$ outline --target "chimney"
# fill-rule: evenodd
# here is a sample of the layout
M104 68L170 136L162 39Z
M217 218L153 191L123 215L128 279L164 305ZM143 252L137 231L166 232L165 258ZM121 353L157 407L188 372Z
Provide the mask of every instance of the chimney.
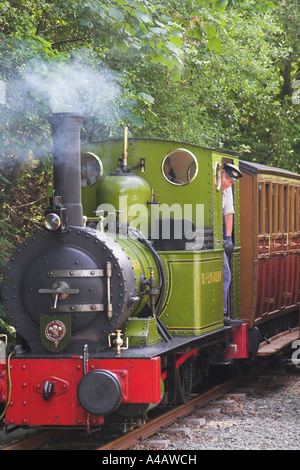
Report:
M58 196L61 196L62 203L67 210L68 220L68 225L77 226L83 226L83 211L81 201L81 171L80 148L80 130L84 117L78 114L70 113L56 113L51 116L48 119L52 127L53 145L53 164L54 186Z

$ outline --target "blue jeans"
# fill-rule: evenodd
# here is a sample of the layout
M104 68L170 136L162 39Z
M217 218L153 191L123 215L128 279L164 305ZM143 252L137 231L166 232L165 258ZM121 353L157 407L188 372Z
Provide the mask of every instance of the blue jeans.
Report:
M231 274L227 256L225 252L223 252L223 265L224 283L224 287L223 285L224 291L224 315L227 316L227 303L228 291L231 280Z

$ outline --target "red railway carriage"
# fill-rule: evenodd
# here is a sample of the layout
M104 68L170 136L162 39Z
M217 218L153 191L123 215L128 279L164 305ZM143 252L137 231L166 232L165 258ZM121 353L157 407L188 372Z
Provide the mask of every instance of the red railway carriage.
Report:
M299 202L300 175L285 170L248 162L240 162L240 167L243 173L243 177L240 181L240 214L241 258L241 316L248 324L250 328L258 328L263 340L256 355L268 355L291 343L299 337L298 318L299 290L300 248Z

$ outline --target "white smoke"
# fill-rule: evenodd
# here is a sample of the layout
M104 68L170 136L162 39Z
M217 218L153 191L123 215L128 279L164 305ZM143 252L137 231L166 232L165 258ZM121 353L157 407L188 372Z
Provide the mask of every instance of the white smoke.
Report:
M120 134L119 124L121 119L122 98L122 89L119 76L104 66L100 66L91 51L81 50L73 60L55 60L47 61L38 56L30 61L6 82L6 97L0 86L0 98L2 105L0 119L0 173L10 160L4 156L16 154L25 162L31 154L42 160L49 154L50 144L47 129L48 122L46 118L53 113L62 112L69 112L78 113L86 117L85 124L86 132L90 138L103 138L107 138Z
M52 112L76 112L87 115L97 115L104 118L108 114L110 114L114 103L120 96L121 92L121 88L114 74L107 69L99 70L85 64L79 59L74 59L68 63L59 61L49 62L38 60L33 61L24 71L24 84L26 91L31 93L37 98L46 101Z
M2 105L6 104L6 83L4 81L0 80L0 105Z

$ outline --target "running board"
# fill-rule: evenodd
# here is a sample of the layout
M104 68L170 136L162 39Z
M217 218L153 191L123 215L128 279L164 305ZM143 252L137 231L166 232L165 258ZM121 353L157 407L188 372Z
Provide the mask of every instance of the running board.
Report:
M300 339L299 332L299 326L294 328L283 332L273 337L269 338L268 342L264 341L260 343L258 351L253 356L268 356L277 352L289 345L294 341Z

